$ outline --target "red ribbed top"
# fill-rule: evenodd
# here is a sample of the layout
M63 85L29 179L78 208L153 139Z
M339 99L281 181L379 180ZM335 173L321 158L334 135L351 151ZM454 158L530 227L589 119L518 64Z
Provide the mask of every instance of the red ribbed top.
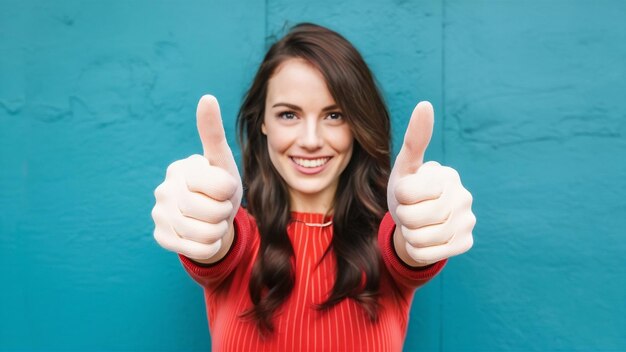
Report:
M430 280L444 267L446 259L425 268L414 269L404 264L394 252L392 240L395 225L389 213L382 219L378 237L382 258L379 320L375 324L370 322L364 310L352 299L345 299L328 311L320 312L314 308L314 304L322 303L331 291L334 280L335 263L332 255L327 256L316 270L315 266L331 242L333 233L332 226L322 227L311 227L302 222L323 223L332 219L321 214L292 212L293 221L288 227L288 233L296 255L295 284L293 292L274 316L275 332L270 338L262 339L253 322L237 317L241 313L252 306L247 285L260 243L255 220L241 207L235 218L235 238L229 253L220 261L208 267L198 265L181 255L180 260L190 276L203 287L213 351L401 351L406 335L410 307L415 289Z

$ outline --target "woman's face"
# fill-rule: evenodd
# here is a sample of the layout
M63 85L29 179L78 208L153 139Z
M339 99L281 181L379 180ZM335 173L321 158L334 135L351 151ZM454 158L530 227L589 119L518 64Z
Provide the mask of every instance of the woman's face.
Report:
M269 155L273 165L289 187L292 211L325 212L330 208L336 191L340 175L349 163L353 148L353 136L351 130L342 113L327 88L325 80L319 71L302 59L288 59L280 65L268 82L264 120L261 131L267 136Z

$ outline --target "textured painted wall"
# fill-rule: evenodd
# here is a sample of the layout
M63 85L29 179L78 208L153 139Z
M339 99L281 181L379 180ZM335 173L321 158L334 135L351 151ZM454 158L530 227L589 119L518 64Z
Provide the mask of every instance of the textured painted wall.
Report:
M475 195L475 247L468 253L452 260L441 275L415 295L405 350L415 351L626 350L626 241L623 236L626 219L626 33L626 3L617 1L397 1L361 2L255 0L242 3L222 1L34 1L0 0L0 350L208 350L210 346L201 289L185 275L174 254L162 250L152 238L153 189L162 181L167 164L201 150L195 130L195 105L200 95L210 92L219 98L231 146L235 147L234 114L267 44L286 26L308 20L337 29L360 49L381 85L393 116L394 144L396 152L412 109L419 100L430 100L435 105L436 129L427 157L458 168L466 187Z
M626 350L626 240L623 235L626 222L626 39L626 3L613 1L583 2L578 1L472 2L446 0L444 40L444 141L446 162L458 166L477 198L476 246L470 255L452 262L444 277L442 322L444 327L443 350L477 349L486 350L572 350L589 351Z

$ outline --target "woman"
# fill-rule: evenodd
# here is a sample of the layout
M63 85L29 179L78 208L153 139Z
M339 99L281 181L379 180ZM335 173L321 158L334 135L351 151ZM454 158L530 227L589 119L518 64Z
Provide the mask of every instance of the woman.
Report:
M186 270L204 289L213 350L333 350L401 350L406 334L408 314L414 291L441 271L448 257L467 251L472 245L472 230L476 220L471 210L472 199L454 170L430 161L422 165L423 155L432 133L433 115L431 104L419 103L414 112L400 153L390 174L390 118L370 71L357 50L339 34L314 24L299 24L269 49L245 98L238 117L239 140L243 148L244 179L243 185L230 149L227 144L216 99L207 95L199 101L197 119L205 156L196 155L170 164L165 181L155 190L156 204L153 211L156 241L165 248L177 252ZM244 185L246 185L246 208L240 206Z

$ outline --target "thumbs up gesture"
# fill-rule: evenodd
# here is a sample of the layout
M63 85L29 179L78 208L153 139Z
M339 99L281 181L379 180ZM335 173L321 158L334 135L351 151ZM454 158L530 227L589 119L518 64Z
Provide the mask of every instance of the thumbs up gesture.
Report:
M151 214L155 223L154 238L163 247L203 263L210 263L221 259L228 251L233 239L233 222L240 205L242 196L242 182L232 152L227 143L217 100L213 96L205 95L200 99L197 109L197 126L205 155L192 155L187 158L173 162L167 169L165 180L155 190L156 203Z
M413 111L404 139L402 147L397 157L389 179L388 190L388 204L389 210L396 224L396 231L394 235L394 244L399 257L412 266L425 266L449 257L463 253L470 249L473 244L472 232L476 219L471 209L472 195L463 187L458 172L452 168L441 165L435 161L423 162L424 154L432 135L434 120L433 106L427 102L420 102Z

